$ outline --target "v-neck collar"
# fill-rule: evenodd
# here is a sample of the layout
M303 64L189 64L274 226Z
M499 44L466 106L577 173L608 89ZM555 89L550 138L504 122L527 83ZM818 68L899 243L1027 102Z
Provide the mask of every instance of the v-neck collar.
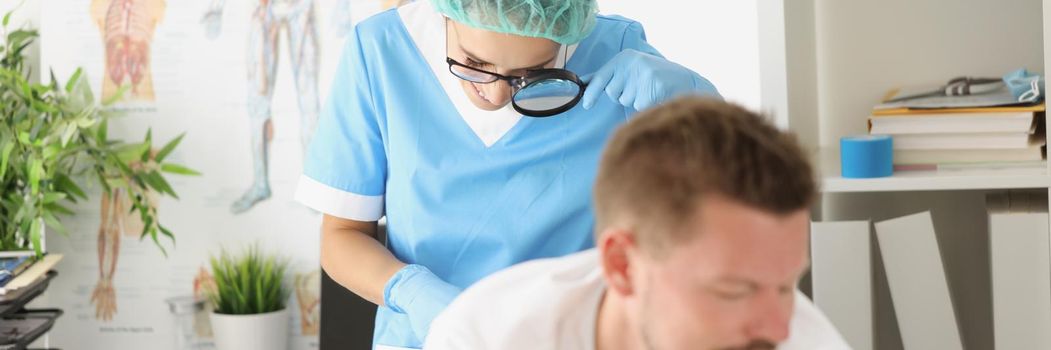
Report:
M405 28L425 61L430 67L442 88L464 122L486 148L491 147L510 132L524 117L515 111L509 104L495 111L487 111L477 108L464 93L459 79L448 72L448 67L445 60L447 56L445 17L434 9L430 1L418 1L401 7L397 10ZM570 45L565 55L560 55L559 61L564 66L563 58L568 61L577 45Z

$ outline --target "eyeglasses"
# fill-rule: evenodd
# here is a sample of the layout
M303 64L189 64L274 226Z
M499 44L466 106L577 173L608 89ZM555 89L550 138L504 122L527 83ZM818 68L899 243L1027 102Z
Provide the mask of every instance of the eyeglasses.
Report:
M488 84L501 80L507 82L512 89L512 91L516 91L524 87L525 77L519 76L509 76L474 68L458 62L450 57L446 57L446 61L452 74L460 79L474 83ZM527 73L536 70L528 70Z

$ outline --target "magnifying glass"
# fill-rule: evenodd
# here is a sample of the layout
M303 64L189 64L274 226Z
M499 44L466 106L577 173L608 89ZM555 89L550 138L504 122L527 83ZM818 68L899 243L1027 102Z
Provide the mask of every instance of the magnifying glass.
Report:
M518 112L526 116L535 117L550 117L567 111L575 106L581 98L586 86L575 73L562 69L542 69L533 71L526 75L520 83L522 87L516 90L512 96L512 106Z

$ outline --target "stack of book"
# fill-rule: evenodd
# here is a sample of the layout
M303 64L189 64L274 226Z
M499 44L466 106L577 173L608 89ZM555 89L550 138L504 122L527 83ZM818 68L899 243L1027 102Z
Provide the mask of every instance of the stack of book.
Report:
M964 108L918 109L899 108L893 109L875 109L869 120L870 135L892 135L894 148L894 164L896 170L933 170L951 168L984 167L995 168L1042 167L1046 158L1044 116L1044 104L1031 106Z
M30 252L0 252L0 296L30 285L46 275L62 258L62 254L47 254L40 258L36 258L34 253Z

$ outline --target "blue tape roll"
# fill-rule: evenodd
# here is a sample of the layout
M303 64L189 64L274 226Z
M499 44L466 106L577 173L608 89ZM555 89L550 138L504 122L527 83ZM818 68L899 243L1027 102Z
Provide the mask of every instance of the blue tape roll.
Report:
M848 136L840 139L841 155L841 170L843 178L874 178L891 176L893 172L893 150L892 137L885 135L865 135L861 136Z

